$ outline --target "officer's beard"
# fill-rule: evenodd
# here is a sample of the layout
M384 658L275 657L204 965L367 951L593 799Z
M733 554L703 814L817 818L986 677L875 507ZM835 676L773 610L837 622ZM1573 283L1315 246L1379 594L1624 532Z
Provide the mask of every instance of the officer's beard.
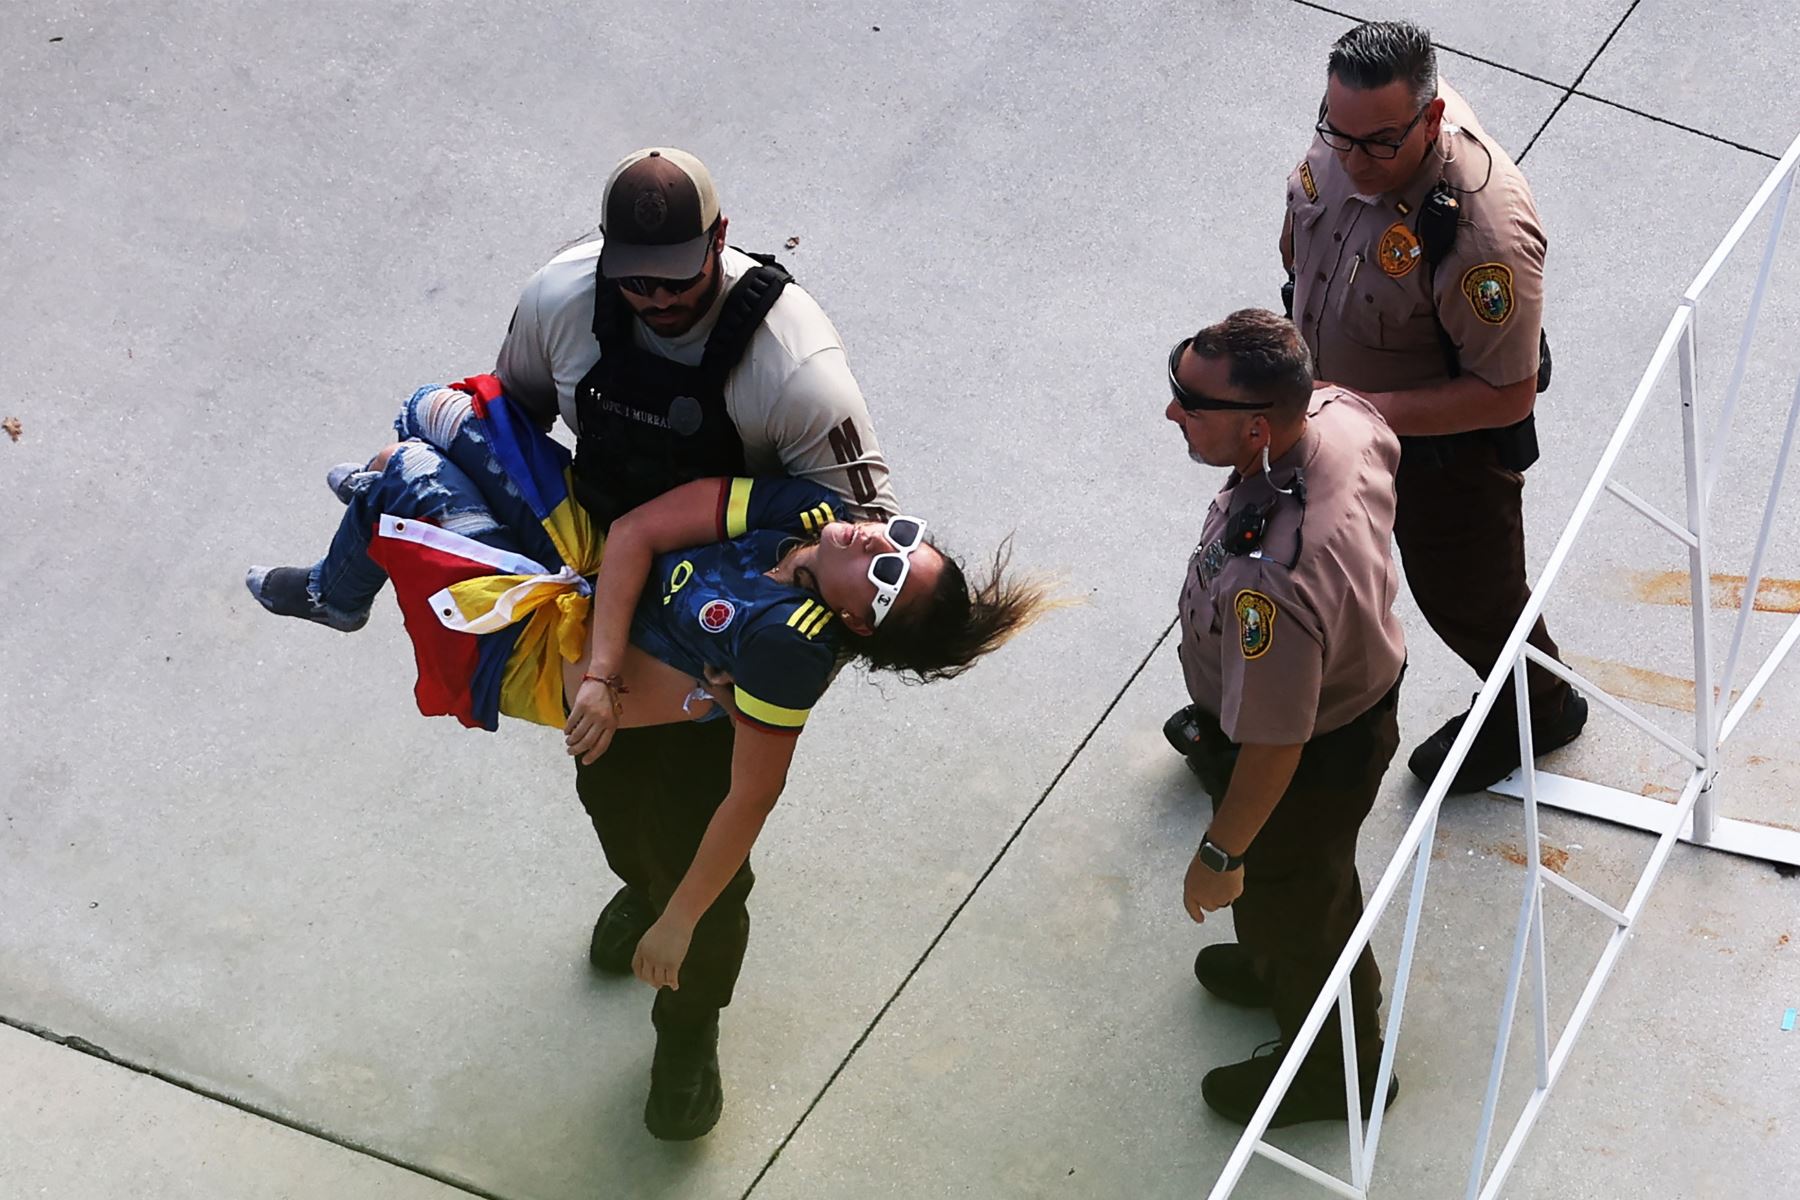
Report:
M702 293L693 300L660 310L653 310L656 320L653 322L647 318L650 314L640 311L637 316L657 335L664 338L676 338L686 334L711 310L722 288L724 279L722 264L715 266L711 280Z

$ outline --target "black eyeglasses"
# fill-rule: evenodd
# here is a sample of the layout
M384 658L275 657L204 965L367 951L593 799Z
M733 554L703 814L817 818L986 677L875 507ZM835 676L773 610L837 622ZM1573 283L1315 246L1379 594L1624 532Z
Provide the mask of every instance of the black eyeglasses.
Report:
M716 244L717 224L709 228L706 254L703 258L700 271L684 280L645 275L623 276L614 281L623 290L642 297L651 297L659 290L664 290L676 295L684 293L699 285L707 275L707 266Z
M1314 128L1327 147L1340 152L1350 152L1359 146L1370 158L1387 160L1395 158L1411 133L1430 106L1429 100L1404 128L1397 139L1391 140L1354 137L1332 128L1324 118Z
M1263 411L1273 407L1270 403L1262 401L1237 401L1212 397L1190 390L1177 379L1177 369L1181 355L1191 346L1192 338L1185 338L1175 344L1168 358L1168 380L1172 397L1177 404L1184 412L1191 413L1202 411Z

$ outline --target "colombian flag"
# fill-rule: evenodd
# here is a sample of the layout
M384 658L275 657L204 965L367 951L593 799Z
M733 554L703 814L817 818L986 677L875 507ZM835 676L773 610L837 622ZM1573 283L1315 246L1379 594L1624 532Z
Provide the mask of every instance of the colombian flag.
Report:
M561 560L547 565L417 521L384 515L369 548L370 557L389 573L413 645L419 674L414 695L424 715L454 715L464 726L495 730L499 713L558 727L566 721L560 663L578 659L584 646L592 590L584 578L598 570L604 538L571 494L571 454L541 431L502 394L498 378L484 374L450 386L474 396L476 430L543 528Z

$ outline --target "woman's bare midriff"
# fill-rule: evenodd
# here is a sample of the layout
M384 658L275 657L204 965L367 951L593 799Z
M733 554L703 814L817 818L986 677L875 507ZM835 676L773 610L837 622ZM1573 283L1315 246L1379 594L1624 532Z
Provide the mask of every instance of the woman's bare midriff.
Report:
M692 677L630 645L619 670L629 691L621 697L622 709L620 726L626 728L691 721L708 713L714 708L710 701L696 701L684 712L683 702L699 684ZM584 654L578 662L562 664L565 697L573 697L587 669L588 657Z

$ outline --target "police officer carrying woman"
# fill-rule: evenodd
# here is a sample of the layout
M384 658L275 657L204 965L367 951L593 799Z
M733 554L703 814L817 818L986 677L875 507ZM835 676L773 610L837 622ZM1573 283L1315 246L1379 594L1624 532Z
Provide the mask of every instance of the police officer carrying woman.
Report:
M872 517L897 512L884 461L837 331L815 301L774 260L730 247L714 181L702 161L679 149L661 147L636 150L614 168L603 195L601 234L563 251L533 277L521 297L495 367L508 395L548 426L558 415L576 435L575 497L600 526L686 482L703 477L786 475L813 481L840 495L849 516ZM589 959L603 973L629 974L640 939L663 912L695 858L706 830L731 788L734 735L731 721L621 730L600 758L576 764L576 788L613 870L625 883L598 917ZM697 923L677 988L660 988L651 1013L658 1037L644 1122L659 1139L688 1140L710 1132L723 1110L723 1092L717 1050L720 1010L730 1003L748 943L752 870L745 861Z
M1228 1004L1273 1008L1284 1046L1293 1040L1364 909L1355 858L1357 836L1398 744L1396 705L1405 656L1401 628L1392 608L1399 577L1390 551L1399 447L1395 435L1363 398L1336 387L1313 388L1310 351L1293 323L1270 311L1239 311L1177 344L1170 357L1168 419L1181 428L1191 459L1232 470L1208 510L1181 596L1179 655L1192 704L1172 716L1164 732L1189 761L1213 798L1213 816L1186 873L1182 900L1196 923L1229 905L1237 939L1203 947L1194 964L1200 983ZM1275 1115L1273 1126L1347 1116L1339 1029L1333 1013ZM1279 1051L1213 1069L1203 1078L1203 1098L1220 1115L1244 1124L1259 1105L1282 1060ZM1366 1113L1382 1046L1377 1016L1380 976L1371 951L1365 947L1350 977L1356 1021L1353 1033Z

